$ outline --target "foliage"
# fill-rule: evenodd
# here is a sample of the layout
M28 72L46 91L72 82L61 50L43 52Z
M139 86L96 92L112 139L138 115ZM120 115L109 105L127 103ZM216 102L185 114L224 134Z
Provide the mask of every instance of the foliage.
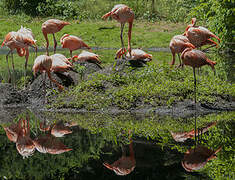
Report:
M225 47L230 48L230 51L234 51L235 47L235 35L234 37L235 32L234 28L235 20L234 15L235 17L235 1L233 0L196 0L198 1L198 5L194 8L192 10L190 14L190 16L194 17L198 17L197 18L205 21L210 30L216 34L221 38L222 42L221 46Z
M58 155L43 154L36 151L33 156L23 160L21 156L18 154L14 143L10 142L5 135L3 128L0 128L0 148L1 152L0 157L1 161L0 178L17 179L56 179L68 177L79 177L84 173L93 177L98 176L100 171L102 179L110 179L111 175L105 176L106 172L102 165L103 162L109 159L112 163L116 157L114 155L122 145L129 144L128 133L130 129L132 139L134 142L134 149L136 153L136 159L137 163L142 162L140 154L142 151L147 152L142 148L138 149L137 144L147 148L148 152L143 157L148 160L148 166L143 168L146 170L150 169L150 164L153 171L144 172L143 175L152 175L156 177L156 169L161 170L159 175L169 177L166 179L172 179L168 176L172 171L180 177L188 175L189 179L199 174L206 174L211 178L216 180L232 176L233 170L234 143L234 112L227 112L219 114L213 114L202 117L197 117L197 124L199 128L204 127L206 123L217 121L216 126L210 128L208 132L202 135L200 142L203 145L211 149L215 149L222 145L222 151L218 154L218 158L207 163L206 167L194 173L186 173L180 165L182 156L189 148L194 147L194 142L192 139L184 143L175 142L171 136L170 131L177 132L187 132L194 128L194 118L184 119L156 116L157 115L145 116L134 114L125 113L115 115L96 113L86 113L82 114L68 113L57 113L53 112L49 113L41 112L34 113L28 112L30 119L31 137L34 138L43 133L38 130L39 122L47 120L52 123L63 121L67 121L76 122L79 126L72 128L73 133L59 139L67 146L73 148L73 151ZM21 114L12 122L17 122L21 117L25 117L25 114ZM141 167L138 167L137 173ZM115 174L111 177L115 178ZM137 175L133 173L133 176ZM177 167L174 169L170 168Z
M140 109L148 104L153 107L162 106L171 106L186 99L194 99L194 89L193 91L194 84L192 70L188 68L183 70L170 68L168 64L162 64L160 65L152 65L139 69L127 68L124 72L107 74L96 73L87 80L78 84L78 86L65 92L60 94L58 97L51 99L52 107L59 108L84 108L90 110L98 110L107 109L107 107L114 106L124 110L135 108ZM220 96L226 99L226 96L235 96L235 90L233 85L224 81L226 77L223 72L218 74L220 77L215 77L209 68L204 67L204 75L197 76L198 85L197 88L197 96L199 101L203 103L213 103L220 100Z
M115 4L125 4L132 8L135 13L135 17L138 19L146 19L150 21L155 21L160 19L169 20L176 22L184 20L190 10L190 8L194 6L194 1L178 0L177 1L171 0L154 0L150 1L146 0L123 0L125 1L116 0L112 1L108 0L101 0L97 1L91 0L77 0L73 1L69 0L65 1L61 0L38 0L34 1L30 0L4 0L4 5L10 13L16 14L19 13L25 13L32 16L60 16L64 18L77 19L81 20L86 19L100 19L102 15L108 11L110 11ZM90 10L92 6L92 11Z

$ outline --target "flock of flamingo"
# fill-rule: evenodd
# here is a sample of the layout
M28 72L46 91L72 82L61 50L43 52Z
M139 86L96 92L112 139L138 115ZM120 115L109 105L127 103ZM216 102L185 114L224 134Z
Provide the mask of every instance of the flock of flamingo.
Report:
M76 36L67 34L63 35L60 40L62 48L67 48L70 52L70 59L61 54L56 54L57 40L56 42L55 34L63 29L63 27L71 23L55 19L50 19L42 24L42 32L46 41L46 55L37 56L34 62L33 68L34 76L38 72L46 72L50 80L56 84L61 92L65 88L51 77L51 72L63 72L71 70L75 61L91 61L100 64L101 62L98 55L91 52L91 49L83 40ZM185 65L191 66L193 69L195 86L196 88L196 80L195 69L205 65L211 66L213 70L216 63L207 58L206 54L202 51L195 48L200 48L204 45L218 46L218 44L210 38L215 38L220 42L219 38L207 29L201 26L196 26L196 18L192 18L192 24L188 25L183 35L177 35L172 38L169 44L172 55L172 65L175 65L175 54L178 54L180 63L179 66L182 67ZM145 59L152 60L152 55L146 53L140 49L131 49L131 41L132 29L134 18L134 13L132 9L123 4L118 4L109 12L102 17L104 19L111 17L116 20L121 24L121 29L120 38L122 47L116 53L116 58L121 58L124 60L141 60ZM23 27L21 29L16 32L9 32L5 37L2 46L6 45L10 50L6 56L9 76L11 75L8 63L8 56L15 49L19 56L25 56L25 77L29 55L29 47L35 48L36 55L37 53L36 41L31 30ZM123 31L125 23L129 23L128 38L128 52L126 51L123 40ZM50 57L48 48L49 46L48 34L52 34L54 41L54 54ZM72 51L86 47L89 51L84 50L81 54L73 56ZM12 57L12 67L14 73L14 62Z

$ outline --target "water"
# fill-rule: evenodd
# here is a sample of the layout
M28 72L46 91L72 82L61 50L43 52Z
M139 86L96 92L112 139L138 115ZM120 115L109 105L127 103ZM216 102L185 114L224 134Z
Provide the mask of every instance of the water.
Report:
M204 117L197 117L197 123L199 129L207 132L199 133L197 145L195 145L194 137L189 135L193 133L194 119L175 119L167 117L160 117L155 115L147 116L140 114L122 114L114 115L106 114L86 113L82 114L38 112L34 110L24 109L5 109L5 117L2 113L0 136L1 162L0 177L8 179L101 179L173 179L211 179L230 178L234 177L234 171L231 166L232 161L234 161L234 120L235 112L208 115ZM42 142L45 151L47 146L47 153L40 153L37 149L30 157L22 159L23 157L16 148L16 143L10 141L7 137L2 127L7 127L14 123L17 124L21 118L26 124L25 129L30 134L26 135L33 140L43 136L48 138ZM222 146L222 150L217 154L218 158L208 161L204 160L200 163L204 165L198 170L191 172L186 171L181 164L186 151L203 146L210 150L215 150ZM111 164L122 157L128 165L127 175L123 176L116 175L114 171L107 168L102 164L105 162ZM185 142L176 142L180 140L173 137L170 132L180 132L189 137ZM54 135L59 136L52 129L70 129L72 133L64 135L64 137L55 137ZM73 150L59 154L48 154L65 146ZM41 122L41 129L51 126L51 132L44 132L39 129ZM27 127L27 118L30 126L30 131ZM213 124L209 128L208 123ZM21 127L25 127L22 122ZM25 142L21 140L21 145ZM129 160L131 156L133 161ZM56 128L56 125L61 128Z

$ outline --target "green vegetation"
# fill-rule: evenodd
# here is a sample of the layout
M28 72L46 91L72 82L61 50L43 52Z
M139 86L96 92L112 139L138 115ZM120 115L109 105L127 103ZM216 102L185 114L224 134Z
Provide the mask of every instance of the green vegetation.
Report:
M92 75L86 80L79 83L76 87L72 87L67 91L61 93L55 98L51 98L51 105L48 107L63 108L73 108L80 109L84 108L90 110L109 110L110 106L119 108L124 110L131 109L140 109L149 105L153 108L160 106L171 106L186 99L194 100L194 85L192 69L187 67L183 69L170 68L168 63L161 64L150 64L149 66L137 69L129 67L122 72L100 73L99 72ZM229 96L235 97L235 86L225 81L227 77L225 71L221 70L223 65L218 62L218 67L217 76L215 76L209 67L202 67L200 75L197 76L197 93L198 101L202 103L214 103L218 101L221 101Z
M73 128L73 133L59 139L67 146L74 149L70 152L58 155L43 154L36 151L33 156L23 160L21 156L18 154L14 143L10 142L5 135L3 128L0 128L1 141L0 142L1 158L0 178L6 177L9 179L62 179L68 177L80 177L85 173L91 179L95 176L104 179L110 179L110 176L102 176L108 173L101 164L109 158L111 163L116 159L115 152L117 153L121 146L129 143L128 136L128 131L131 130L131 135L134 142L134 148L137 164L142 161L140 154L144 149L138 148L138 142L143 142L142 146L145 147L144 144L153 144L148 146L148 152L143 156L148 166L144 169L149 171L142 172L144 177L156 177L156 168L162 173L158 174L165 179L170 179L168 175L169 173L181 179L187 176L189 180L198 175L203 175L204 179L213 179L217 180L227 178L234 176L234 119L235 115L234 112L217 114L213 114L206 116L197 118L197 124L199 128L204 127L207 123L217 121L217 125L209 129L209 131L201 136L200 144L214 150L222 145L222 150L218 155L217 159L208 162L205 167L201 169L195 174L186 173L180 165L183 155L188 149L194 147L194 141L190 140L185 143L176 143L173 139L169 131L178 132L186 132L194 129L194 118L184 119L175 119L168 117L165 118L152 115L150 116L140 117L130 114L123 114L115 115L87 113L83 114L66 114L54 113L40 113L40 118L38 118L39 114L27 113L30 115L31 137L34 138L43 133L38 130L38 124L43 118L54 122L65 121L77 122L78 127ZM20 117L25 117L25 114L21 114L12 122L17 122ZM136 172L141 171L141 166L136 168ZM118 177L114 174L112 174L113 179ZM132 175L137 176L137 172Z

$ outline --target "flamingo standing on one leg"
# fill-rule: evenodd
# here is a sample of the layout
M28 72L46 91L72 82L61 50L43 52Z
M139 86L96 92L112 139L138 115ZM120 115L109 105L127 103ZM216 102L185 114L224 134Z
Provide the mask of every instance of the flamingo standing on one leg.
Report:
M10 49L6 56L7 65L9 77L11 75L8 62L8 57L11 52L12 56L12 64L13 72L15 72L13 57L13 50L16 49L17 53L20 57L25 56L25 71L24 75L26 79L26 74L27 66L29 55L29 50L28 48L29 46L35 48L37 54L36 40L35 40L31 30L27 28L25 28L21 26L21 29L16 32L13 31L8 33L5 37L5 38L1 46L2 47L5 45Z
M181 56L182 62L183 60L183 65L187 65L192 67L193 68L194 80L194 89L195 111L196 113L196 77L195 68L200 68L202 66L207 65L211 66L211 67L215 74L215 70L214 65L217 63L213 61L212 61L206 57L205 53L202 52L202 51L190 48L186 48L182 53ZM195 127L196 125L196 118L195 120ZM196 134L195 132L195 136L196 138Z
M72 59L73 55L72 57L72 51L83 48L83 47L88 49L91 50L91 48L81 39L76 36L67 34L66 34L62 36L60 40L61 44L62 44L62 48L68 48L70 51L70 55Z
M174 65L175 63L175 54L178 54L179 61L180 62L179 67L182 65L181 61L180 56L179 54L183 52L185 50L183 49L189 48L193 48L194 50L195 46L194 45L190 43L188 38L185 36L181 35L178 35L174 36L171 40L169 45L172 55L172 60L171 65Z
M41 55L39 56L35 59L33 68L34 76L36 76L36 74L39 70L42 74L42 72L46 72L48 76L49 79L57 85L60 91L61 91L65 88L63 86L59 84L56 80L51 77L52 60L53 59L49 56L45 55Z
M123 35L123 31L125 23L129 23L128 38L128 51L130 55L131 53L131 35L132 29L134 18L134 13L131 8L123 4L117 4L119 5L115 5L113 9L109 12L102 16L102 19L106 19L110 16L114 19L121 23L121 33L120 35L122 47L123 51L125 47L124 48Z
M47 55L49 55L48 46L49 48L49 42L47 34L48 36L48 34L52 34L53 35L54 43L54 55L56 52L57 42L55 38L55 33L59 32L63 27L70 24L71 23L63 21L56 19L50 19L46 21L42 24L42 31L47 43L46 48Z

